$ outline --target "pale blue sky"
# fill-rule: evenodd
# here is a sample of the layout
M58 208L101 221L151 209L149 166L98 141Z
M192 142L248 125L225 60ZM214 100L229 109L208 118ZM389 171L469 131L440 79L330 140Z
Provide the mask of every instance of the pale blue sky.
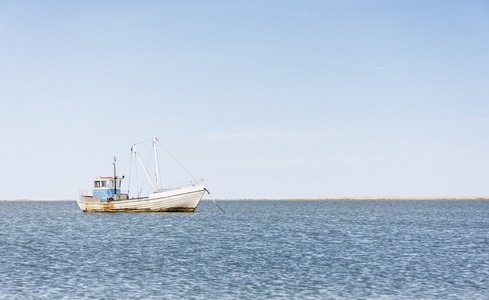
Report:
M112 156L117 156L122 163L132 144L156 135L195 177L204 178L215 198L275 198L341 196L441 196L489 195L489 1L451 1L334 0L312 1L0 1L0 133L2 138L0 150L0 199L77 199L79 188L89 188L93 177L112 174Z

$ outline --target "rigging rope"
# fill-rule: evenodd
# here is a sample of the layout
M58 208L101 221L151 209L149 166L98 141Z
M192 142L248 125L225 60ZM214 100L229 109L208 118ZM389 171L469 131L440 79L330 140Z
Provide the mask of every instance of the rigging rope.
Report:
M165 150L192 179L192 180L197 182L197 181L190 173L176 158L161 142L158 138L154 137L158 142ZM134 160L135 165L136 181L136 190L138 194L137 197L140 198L141 193L144 187L144 179L140 189L139 188L139 178L138 169L137 165L138 165L136 160ZM143 168L147 168L147 167L150 163L154 153L154 149L152 147L151 152L148 161L146 165L143 165L143 162L141 161ZM148 139L134 144L132 145L136 145L148 142L148 141L152 141L152 139ZM217 204L212 198L212 200L216 205L217 206L223 211ZM135 152L134 155L136 156ZM132 160L132 155L131 158Z
M185 171L194 181L197 181L188 171L173 155L159 140L157 137L156 139L159 143L166 151Z
M150 139L146 140L133 144L134 145L136 145L144 143L152 140L153 139Z
M122 169L125 165L125 164L127 161L128 157L129 157L133 158L132 157L130 152L129 155L128 153L119 165L119 169Z
M139 177L137 163L135 159L136 179L136 190L137 198L140 198L139 181ZM134 155L136 155L135 152Z

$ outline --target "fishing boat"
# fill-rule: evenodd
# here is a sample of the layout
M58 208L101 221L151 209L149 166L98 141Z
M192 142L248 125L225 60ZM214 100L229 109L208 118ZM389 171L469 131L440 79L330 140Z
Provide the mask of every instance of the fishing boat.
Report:
M141 165L148 180L152 187L152 191L145 197L138 196L133 198L129 197L129 190L125 193L121 191L121 187L124 176L120 177L116 176L116 166L114 158L114 175L97 177L93 181L93 190L80 190L80 197L77 202L80 209L84 212L193 212L199 203L206 190L202 180L193 180L189 182L169 186L165 188L161 188L158 167L158 159L156 147L157 137L152 138L154 150L155 171L156 182L153 181L141 159L139 154L136 149L136 143L131 146L131 162L134 155Z

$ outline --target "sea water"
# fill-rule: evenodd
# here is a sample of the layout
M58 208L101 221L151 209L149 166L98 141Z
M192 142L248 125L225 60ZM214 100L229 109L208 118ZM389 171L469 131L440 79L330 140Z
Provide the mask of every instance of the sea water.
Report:
M226 211L222 212L211 202L202 200L195 213L82 213L74 202L0 202L0 299L383 299L489 299L489 201L414 201L221 201L217 203Z

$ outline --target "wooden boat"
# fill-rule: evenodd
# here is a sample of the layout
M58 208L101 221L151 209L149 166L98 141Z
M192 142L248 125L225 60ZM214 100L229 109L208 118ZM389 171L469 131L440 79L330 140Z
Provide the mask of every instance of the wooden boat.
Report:
M157 137L153 137L153 143L155 159L156 175L156 183L153 182L142 161L134 144L131 148L131 152L137 157L142 166L147 178L152 186L153 192L144 197L130 198L129 193L122 193L120 189L124 176L120 177L116 177L116 169L114 160L114 176L98 177L93 180L93 191L81 190L80 197L77 202L80 209L84 212L193 212L199 203L206 190L202 180L198 181L194 180L190 182L171 186L167 188L160 188L160 184L158 168L158 162L156 148Z

